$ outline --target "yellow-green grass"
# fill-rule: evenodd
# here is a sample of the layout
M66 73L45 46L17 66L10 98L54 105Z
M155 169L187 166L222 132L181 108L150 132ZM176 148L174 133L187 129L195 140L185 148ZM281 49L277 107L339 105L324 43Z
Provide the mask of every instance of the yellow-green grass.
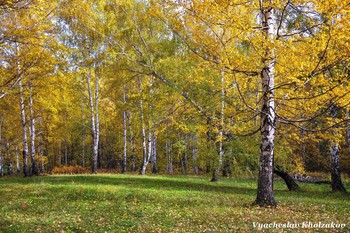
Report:
M350 196L347 194L331 193L329 185L301 184L303 191L299 192L289 192L282 181L275 181L275 193L276 199L279 204L277 208L262 208L251 205L256 195L256 181L244 179L224 179L216 183L209 182L208 177L182 176L159 176L113 175L104 174L102 175L75 175L47 176L27 178L15 177L5 177L0 179L0 232L254 232L259 230L253 226L258 223L307 223L341 223L346 224L345 228L337 229L315 228L307 230L311 232L350 232ZM263 229L258 232L305 232L303 228L293 229L289 228L275 229ZM350 190L349 184L346 189Z

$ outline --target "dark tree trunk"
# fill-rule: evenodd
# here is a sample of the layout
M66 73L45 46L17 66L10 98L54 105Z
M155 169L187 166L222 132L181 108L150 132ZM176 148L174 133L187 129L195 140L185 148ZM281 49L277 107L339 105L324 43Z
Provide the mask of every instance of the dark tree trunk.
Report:
M212 174L211 182L217 182L219 180L218 175L218 174L215 169Z
M347 192L343 183L341 179L340 168L339 149L338 145L337 144L333 144L331 148L331 183L332 191L335 192Z
M230 168L231 163L230 158L229 156L225 156L224 165L222 172L224 178L225 177L229 177L230 174L232 174L231 167Z
M290 192L291 191L297 191L301 190L300 186L296 183L294 179L286 172L281 169L277 169L279 168L275 169L274 168L274 173L282 178L285 182Z

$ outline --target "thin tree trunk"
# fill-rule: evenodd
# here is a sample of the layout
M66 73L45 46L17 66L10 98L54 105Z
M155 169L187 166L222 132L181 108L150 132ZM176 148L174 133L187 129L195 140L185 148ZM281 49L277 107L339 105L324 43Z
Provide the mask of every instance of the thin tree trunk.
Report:
M82 135L82 167L85 167L86 164L85 157L86 136L85 125L85 112L84 103L82 103L82 120L83 124Z
M10 157L10 151L11 145L9 141L9 139L8 139L5 146L6 150L6 155L9 160L10 158L8 165L8 175L12 175L13 173L13 164L12 166L13 162L12 159Z
M277 202L275 201L273 187L274 154L274 143L276 123L275 110L274 87L275 78L274 77L274 67L275 63L273 50L266 48L266 53L263 61L264 67L261 72L262 86L263 95L262 98L261 123L261 134L260 153L259 168L258 183L257 196L254 204L261 206L277 206ZM265 40L273 43L275 31L274 33L275 18L274 10L271 6L271 1L264 0L260 0L262 16L262 25L265 30Z
M33 101L32 90L32 86L30 83L29 107L30 111L30 128L29 133L30 131L31 148L30 155L31 163L30 174L33 175L39 175L39 173L37 169L35 156L36 152L35 144L36 134L36 130L35 126L36 122L34 112Z
M173 174L173 167L172 150L172 146L171 141L170 139L166 141L166 151L167 161L167 165L166 169L167 173L172 174Z
M99 116L98 112L99 92L99 84L97 72L95 67L95 99L92 92L91 83L91 71L87 76L87 84L89 97L89 101L91 113L91 122L92 128L93 142L93 146L92 167L92 173L95 174L97 173L98 161L99 136Z
M146 167L147 165L150 161L152 154L152 132L150 128L148 128L148 137L147 139L148 145L147 144L148 147L147 153L146 164L147 162Z
M58 162L58 166L61 167L62 165L62 154L61 141L59 141L58 144L58 160L57 158Z
M182 174L187 175L188 171L188 137L189 136L185 135L185 151L184 149L181 153L181 158L180 156L181 162L181 166ZM181 138L181 137L182 136L178 137Z
M221 85L222 83L221 90L221 112L220 121L219 140L219 157L217 167L214 172L213 172L211 181L214 182L218 181L218 174L220 173L222 166L224 153L223 144L223 138L224 124L224 120L225 100L225 79L224 72L222 69L221 74Z
M157 157L156 142L155 129L154 124L153 105L151 101L149 101L148 104L149 113L148 122L149 136L148 140L149 144L149 148L148 155L149 153L148 159L151 163L151 166L152 174L156 174L157 172ZM150 76L149 83L149 96L152 97L154 93L153 82L153 76Z
M18 146L16 145L15 149L16 163L16 167L17 173L20 173L20 169L21 171L20 167L19 154Z
M123 136L124 142L123 155L122 172L123 173L125 173L127 169L126 170L127 162L127 111L128 110L124 109L123 114L123 132L124 132ZM125 109L126 101L126 89L124 86L123 91L123 103Z
M151 162L152 170L152 174L156 174L158 173L157 164L157 146L156 142L157 144L156 135L155 137L154 132L152 132L151 144L152 146L151 145L152 150L151 151Z
M223 177L227 177L232 173L231 168L231 163L232 153L232 149L230 149L228 154L227 152L226 155L224 157Z
M64 140L64 163L66 167L68 164L68 146L67 137L65 133Z
M22 131L23 149L22 153L23 157L23 173L25 177L29 176L28 165L28 155L29 153L27 135L26 122L25 105L24 100L24 96L22 82L21 77L18 82L20 98L20 102L21 118Z
M132 131L131 117L131 113L129 112L128 111L127 118L128 127L129 135L129 141L130 155L132 166L132 170L134 173L137 169L136 165L136 161L134 147L134 137Z
M99 78L96 67L95 69L95 117L96 121L95 128L95 133L94 150L94 161L97 161L99 157L99 148L100 132L100 128L99 109ZM95 162L94 166L96 171L95 173L97 173L97 165Z
M193 142L192 149L192 156L193 168L193 172L196 174L200 173L199 172L199 170L197 162L198 149L197 146L197 137L193 135L192 136L192 144Z
M85 146L86 142L85 143L86 139L86 136L85 127L82 131L82 167L85 167L86 166L85 155L85 148L86 144Z
M0 124L0 177L4 176L3 175L3 161L2 146L3 142L2 141L2 128L3 122L1 119Z
M138 77L138 81L140 98L140 109L141 121L142 139L143 157L143 161L141 171L141 175L145 175L146 173L146 169L148 162L147 155L148 157L147 151L146 138L145 125L144 120L143 101L143 95L142 82L140 77Z
M39 132L40 138L38 148L38 155L40 156L41 162L41 167L40 170L38 166L38 169L39 173L45 173L45 169L44 152L44 137L42 127L42 117L39 117L39 123L40 127Z

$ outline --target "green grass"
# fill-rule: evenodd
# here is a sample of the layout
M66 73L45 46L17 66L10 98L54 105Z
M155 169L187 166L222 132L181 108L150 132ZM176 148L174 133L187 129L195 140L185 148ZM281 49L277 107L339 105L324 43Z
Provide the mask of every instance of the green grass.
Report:
M281 181L277 181L275 185L275 195L279 206L274 209L252 206L256 193L256 181L239 179L223 179L217 183L211 183L207 177L114 175L105 175L46 176L29 178L5 177L0 179L0 232L252 232L256 231L253 226L253 222L265 223L310 222L316 223L320 222L327 223L335 222L348 224L342 229L313 229L312 232L350 232L350 196L345 194L332 193L328 185L301 184L303 191L299 192L289 192ZM296 232L296 230L284 229L285 232ZM271 229L259 232L271 232ZM279 228L274 232L282 232ZM350 190L349 184L346 189Z

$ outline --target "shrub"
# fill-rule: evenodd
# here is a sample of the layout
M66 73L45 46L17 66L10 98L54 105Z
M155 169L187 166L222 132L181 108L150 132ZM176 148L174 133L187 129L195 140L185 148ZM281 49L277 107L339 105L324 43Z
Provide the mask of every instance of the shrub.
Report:
M79 166L62 166L60 167L54 167L52 170L52 174L79 174L88 173L88 170L86 168Z

